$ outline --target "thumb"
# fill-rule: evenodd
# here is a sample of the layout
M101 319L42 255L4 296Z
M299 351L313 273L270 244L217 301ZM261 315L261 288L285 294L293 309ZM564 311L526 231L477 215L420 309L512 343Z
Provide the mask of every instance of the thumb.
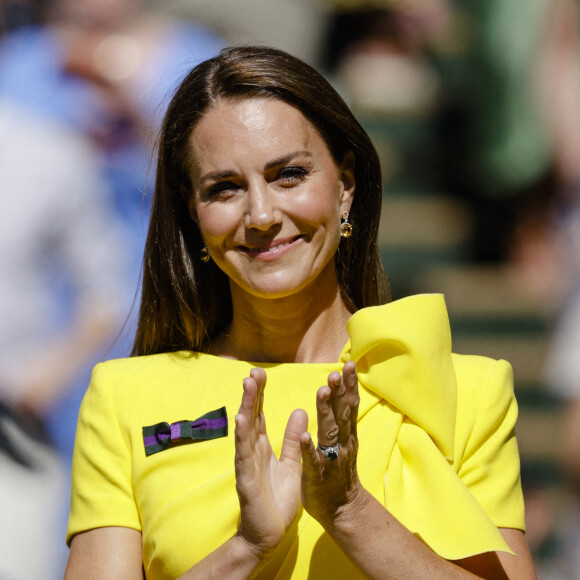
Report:
M285 432L280 457L280 462L285 461L295 462L299 467L301 459L301 453L300 438L301 434L308 430L308 415L303 409L295 409L292 413L288 421Z

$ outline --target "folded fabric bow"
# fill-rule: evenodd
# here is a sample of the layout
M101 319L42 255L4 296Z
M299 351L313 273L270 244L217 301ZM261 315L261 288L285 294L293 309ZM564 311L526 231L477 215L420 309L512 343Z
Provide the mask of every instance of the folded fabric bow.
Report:
M207 413L193 421L185 420L172 423L163 422L150 426L143 426L143 435L146 455L150 455L164 450L174 445L201 440L208 440L228 436L227 408L223 407Z

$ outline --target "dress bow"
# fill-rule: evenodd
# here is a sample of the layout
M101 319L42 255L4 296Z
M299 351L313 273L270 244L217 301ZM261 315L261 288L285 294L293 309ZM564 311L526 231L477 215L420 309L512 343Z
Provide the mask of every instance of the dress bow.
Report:
M195 441L214 439L227 436L228 432L227 412L225 406L205 414L194 421L184 420L172 423L162 422L149 426L143 426L143 436L146 455L151 455L164 450L172 446Z
M418 295L399 300L390 304L362 309L353 315L347 325L351 339L341 354L341 362L353 359L356 363L359 382L371 391L378 395L422 428L433 440L444 457L452 461L453 455L457 390L456 378L451 356L451 336L445 303L442 295Z
M463 458L455 456L455 441L458 407L458 385L451 345L451 333L443 295L417 295L384 305L362 309L353 315L347 324L350 340L341 353L341 362L356 361L359 384L381 399L380 412L384 415L382 439L389 442L385 450L388 466L384 484L385 507L403 524L442 557L452 560L487 551L503 550L510 552L497 527L458 474Z

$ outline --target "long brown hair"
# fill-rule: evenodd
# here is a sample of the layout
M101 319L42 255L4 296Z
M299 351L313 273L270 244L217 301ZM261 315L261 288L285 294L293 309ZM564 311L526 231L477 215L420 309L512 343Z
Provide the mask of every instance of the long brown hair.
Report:
M194 127L209 107L221 99L276 98L297 108L317 129L327 144L335 161L340 164L348 151L354 153L356 188L350 215L353 231L351 238L341 243L335 257L336 270L342 297L350 311L390 301L388 285L378 254L377 240L382 196L382 180L378 156L368 136L339 95L323 76L307 64L284 52L273 48L244 46L225 49L216 57L200 63L185 77L168 107L160 137L155 188L151 218L144 256L142 297L137 331L132 354L141 355L182 350L206 350L210 341L232 321L232 308L228 277L212 262L202 263L200 254L203 243L198 227L190 217L183 191L192 192L188 169L189 139Z

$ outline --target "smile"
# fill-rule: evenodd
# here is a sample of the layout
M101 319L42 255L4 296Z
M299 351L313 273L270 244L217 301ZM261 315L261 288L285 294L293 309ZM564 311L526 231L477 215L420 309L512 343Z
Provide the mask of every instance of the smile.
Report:
M251 247L247 246L240 246L240 249L245 253L253 257L258 257L266 259L269 257L277 257L284 254L298 243L302 239L302 235L297 237L278 242L274 241L268 244L264 245Z

